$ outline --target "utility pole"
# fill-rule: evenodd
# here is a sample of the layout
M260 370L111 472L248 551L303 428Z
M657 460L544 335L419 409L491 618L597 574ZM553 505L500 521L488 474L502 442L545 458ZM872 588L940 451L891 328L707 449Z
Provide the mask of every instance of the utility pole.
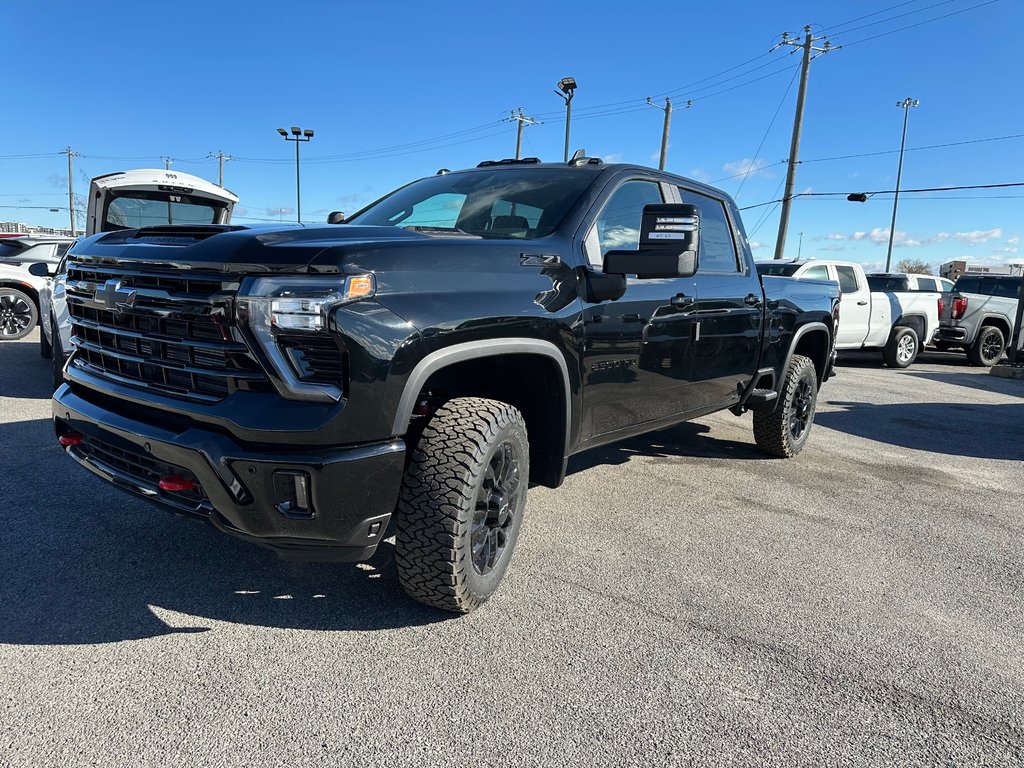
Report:
M209 152L207 156L209 158L217 158L219 162L218 185L222 188L224 188L224 181L223 176L224 166L224 162L234 160L233 156L225 155L221 149L217 153Z
M802 124L809 73L809 67L811 60L832 50L830 43L824 36L816 38L812 36L811 26L807 24L804 28L804 39L802 43L789 39L788 33L783 33L781 42L772 48L772 50L785 46L802 48L802 66L800 83L797 97L796 110L790 150L784 196L782 200L780 222L774 257L776 259L783 259L789 217L795 182L795 175L802 129ZM815 47L814 43L824 41L822 47Z
M174 158L167 156L162 156L161 159L165 164L165 170L169 170L171 165L174 161Z
M666 97L664 106L656 105L649 96L646 102L651 106L660 109L664 112L664 119L659 164L659 170L664 170L666 162L669 135L673 106L670 98ZM692 107L692 100L687 100L686 108Z
M73 157L80 156L80 154L76 152L69 146L61 151L67 155L68 167L68 194L70 218L71 236L75 237L76 226L73 186Z
M919 106L920 101L909 97L895 104L904 110L904 117L895 193L893 201L893 209L889 236L885 271L888 273L890 269L897 215L897 211L900 189L906 135L910 108Z
M535 118L524 115L523 108L517 110L513 110L510 114L508 120L517 122L517 129L515 159L521 159L521 149L522 133L524 126L541 124Z
M798 253L797 260L800 260L802 252L802 241L804 233L799 231Z

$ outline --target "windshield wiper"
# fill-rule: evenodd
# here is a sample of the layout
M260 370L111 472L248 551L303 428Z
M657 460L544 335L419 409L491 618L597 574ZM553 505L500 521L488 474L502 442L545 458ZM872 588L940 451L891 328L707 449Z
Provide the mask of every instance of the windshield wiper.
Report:
M461 229L450 227L424 226L413 225L401 228L409 231L420 232L427 234L455 234L470 237L478 237L480 236Z

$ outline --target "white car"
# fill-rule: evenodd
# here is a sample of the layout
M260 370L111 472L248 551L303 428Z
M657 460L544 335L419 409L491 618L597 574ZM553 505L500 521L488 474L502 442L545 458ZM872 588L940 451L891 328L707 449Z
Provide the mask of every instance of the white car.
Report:
M32 264L40 263L48 265L53 270L73 242L75 238L57 236L53 237L27 235L0 238L0 340L16 340L28 335L37 323L41 313L39 307L39 293L46 285L46 278L30 274L29 269Z
M193 175L159 169L141 169L104 175L91 179L86 224L86 237L106 232L155 226L178 225L228 224L238 197L229 191ZM66 257L62 251L59 262L32 268L36 279L45 281L45 287L38 289L40 325L40 354L53 360L53 384L55 390L62 381L63 366L73 349L72 339L73 333L65 295L67 272Z
M872 290L862 266L858 263L827 260L804 261L774 260L758 262L757 267L761 275L788 276L800 279L838 281L841 291L840 314L835 346L837 350L880 349L884 361L889 367L906 368L913 364L923 346L931 342L937 332L942 293L938 291Z

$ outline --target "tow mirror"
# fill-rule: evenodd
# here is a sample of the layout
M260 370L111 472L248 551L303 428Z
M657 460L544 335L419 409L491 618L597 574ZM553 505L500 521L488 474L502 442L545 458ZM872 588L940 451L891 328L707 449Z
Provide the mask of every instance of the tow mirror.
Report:
M51 272L51 266L44 262L36 262L28 265L28 272L32 275L38 277L52 277L55 273L55 266Z
M327 220L327 224L343 224L345 220L345 213L338 211L334 211L329 214Z
M603 271L608 274L635 275L641 279L689 277L695 274L698 268L700 215L698 206L689 204L651 204L644 207L641 224L638 250L615 250L605 253L603 261Z

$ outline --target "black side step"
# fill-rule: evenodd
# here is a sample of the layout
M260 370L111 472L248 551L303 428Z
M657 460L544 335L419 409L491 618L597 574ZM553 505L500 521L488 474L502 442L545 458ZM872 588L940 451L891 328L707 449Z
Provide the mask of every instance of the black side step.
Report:
M777 399L778 393L773 389L755 388L750 393L745 402L748 406L752 405L768 403Z

